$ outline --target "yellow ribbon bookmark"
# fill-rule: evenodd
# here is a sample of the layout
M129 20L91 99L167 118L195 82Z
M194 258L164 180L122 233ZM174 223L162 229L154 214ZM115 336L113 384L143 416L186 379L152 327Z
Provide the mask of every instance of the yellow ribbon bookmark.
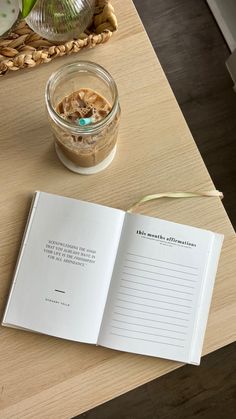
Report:
M145 196L126 211L131 213L131 212L141 204L149 201L154 200L161 198L188 198L204 196L205 197L219 197L223 200L223 193L217 190L212 190L212 191L192 192L172 192L162 193L150 195Z

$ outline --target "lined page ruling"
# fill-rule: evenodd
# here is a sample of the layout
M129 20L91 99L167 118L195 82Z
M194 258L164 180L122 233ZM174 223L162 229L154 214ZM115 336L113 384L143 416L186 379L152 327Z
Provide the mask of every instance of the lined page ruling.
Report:
M188 362L192 344L201 344L193 340L195 330L197 326L197 313L201 300L210 252L214 238L215 233L139 215L127 214L125 220L117 257L112 278L98 343L111 348Z

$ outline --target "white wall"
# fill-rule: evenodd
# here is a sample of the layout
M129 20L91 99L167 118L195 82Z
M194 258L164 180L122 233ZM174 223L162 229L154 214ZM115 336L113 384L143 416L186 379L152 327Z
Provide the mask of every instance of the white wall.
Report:
M236 0L207 0L207 2L212 11L213 14L222 32L231 51L234 51L236 48Z

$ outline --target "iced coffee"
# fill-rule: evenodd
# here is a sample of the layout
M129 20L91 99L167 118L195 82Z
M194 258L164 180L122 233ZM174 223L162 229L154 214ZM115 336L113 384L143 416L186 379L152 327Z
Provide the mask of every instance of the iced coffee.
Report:
M82 167L89 167L97 165L107 158L116 145L119 118L118 115L100 129L98 133L91 133L88 129L94 127L96 123L104 120L109 114L111 110L111 106L107 100L92 89L83 88L78 91L73 93L62 100L57 107L57 111L60 116L67 121L76 126L80 126L80 121L84 120L89 121L83 133L71 133L56 127L54 133L57 144L66 157L74 163Z
M103 169L109 165L115 155L117 138L120 115L120 110L116 86L112 78L110 87L108 82L110 75L101 67L91 63L80 62L74 65L76 83L72 77L72 82L67 80L67 87L63 84L57 89L57 93L52 103L48 104L46 99L52 129L56 144L56 150L59 158L68 168L76 172L88 174L97 172ZM89 77L84 77L83 70L81 73L81 66L88 67L90 72ZM101 84L97 77L102 76L100 68L106 77ZM80 65L80 71L76 74L77 66ZM98 68L99 72L95 74L91 73ZM64 67L71 67L72 65Z

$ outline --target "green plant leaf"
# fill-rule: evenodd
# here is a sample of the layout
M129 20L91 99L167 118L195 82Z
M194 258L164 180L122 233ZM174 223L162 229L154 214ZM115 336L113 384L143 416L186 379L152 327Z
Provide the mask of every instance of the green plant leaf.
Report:
M37 0L22 0L22 17L25 18L26 18L32 9L35 4Z

